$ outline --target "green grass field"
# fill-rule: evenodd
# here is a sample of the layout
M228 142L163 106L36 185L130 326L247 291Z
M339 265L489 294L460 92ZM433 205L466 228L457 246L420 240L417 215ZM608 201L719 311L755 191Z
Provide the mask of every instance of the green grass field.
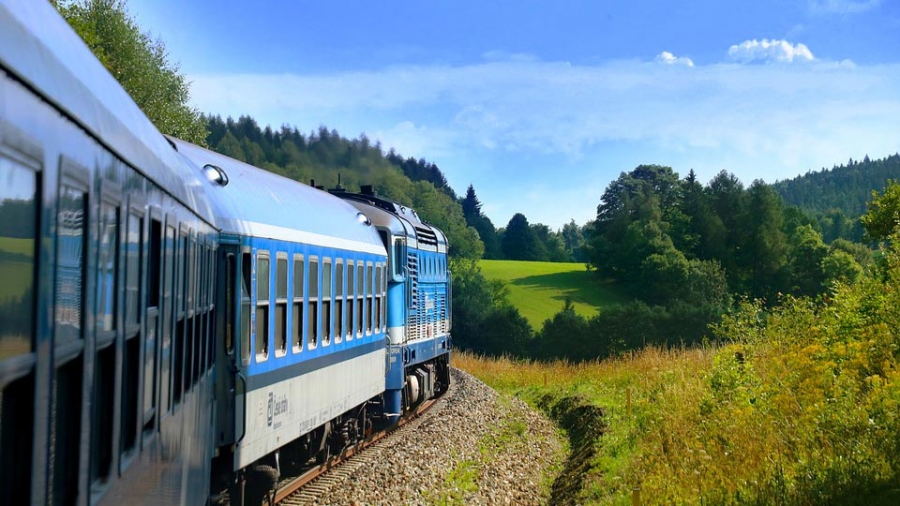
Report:
M567 297L572 300L577 313L590 318L603 306L627 301L612 285L599 282L594 274L588 272L583 263L530 262L497 260L481 260L480 265L484 276L488 279L501 279L509 284L510 300L535 329L539 330L545 321L561 310Z

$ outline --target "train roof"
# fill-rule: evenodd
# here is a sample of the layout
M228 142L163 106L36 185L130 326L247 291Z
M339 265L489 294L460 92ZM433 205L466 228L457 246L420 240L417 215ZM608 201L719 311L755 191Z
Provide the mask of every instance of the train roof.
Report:
M228 181L225 185L214 188L210 195L217 223L222 233L268 238L385 255L384 246L367 216L346 202L325 192L296 181L178 139L172 139L181 154L200 167L211 165L221 169Z
M393 235L407 237L410 241L410 245L420 249L436 251L443 253L447 253L448 243L446 237L441 230L421 220L415 210L378 196L374 192L371 186L365 185L360 193L349 192L341 188L330 190L330 193L348 201L368 216L375 226L388 229Z
M205 196L207 182L198 168L185 162L107 70L49 2L29 0L0 0L0 68L14 76L86 131L116 155L208 221L212 221L212 213Z

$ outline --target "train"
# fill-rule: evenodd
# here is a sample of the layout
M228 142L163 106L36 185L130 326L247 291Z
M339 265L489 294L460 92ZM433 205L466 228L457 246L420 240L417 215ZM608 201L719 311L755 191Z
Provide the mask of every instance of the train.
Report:
M446 234L419 218L415 210L377 195L373 188L363 185L359 192L304 184L160 133L49 3L26 0L0 0L0 491L0 504L259 504L287 471L325 461L382 427L391 425L409 409L446 391L450 382L452 285Z

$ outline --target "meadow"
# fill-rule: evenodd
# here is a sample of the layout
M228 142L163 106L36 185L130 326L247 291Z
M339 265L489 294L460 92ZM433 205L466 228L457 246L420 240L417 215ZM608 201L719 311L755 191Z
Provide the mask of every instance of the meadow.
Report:
M504 280L509 288L509 299L535 330L539 330L544 322L562 309L566 298L571 299L576 313L589 318L601 308L608 305L628 301L612 285L599 282L595 275L587 271L583 263L530 262L501 260L481 260L479 264L485 278Z
M900 504L900 343L897 282L900 272L894 269L886 283L870 279L855 287L839 287L830 299L820 304L804 299L785 299L780 307L769 309L747 302L710 332L718 343L691 349L648 348L614 359L580 363L493 359L457 352L453 363L505 394L518 396L556 421L569 434L570 458L553 487L553 504Z

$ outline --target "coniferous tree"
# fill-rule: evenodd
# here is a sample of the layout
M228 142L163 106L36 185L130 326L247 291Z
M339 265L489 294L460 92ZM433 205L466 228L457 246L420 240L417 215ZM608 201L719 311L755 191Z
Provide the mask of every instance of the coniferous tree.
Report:
M502 251L506 259L533 261L540 260L544 255L543 248L534 231L529 225L525 216L520 213L516 213L510 220L503 235L502 242Z

